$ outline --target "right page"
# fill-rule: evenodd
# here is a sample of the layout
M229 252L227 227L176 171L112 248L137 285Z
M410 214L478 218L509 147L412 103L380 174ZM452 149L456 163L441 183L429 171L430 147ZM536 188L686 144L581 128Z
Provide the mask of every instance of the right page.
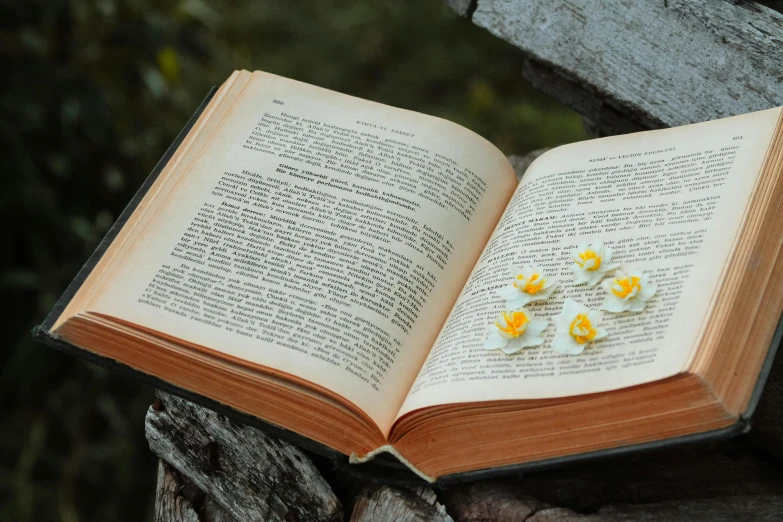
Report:
M528 170L472 273L397 417L417 409L443 404L498 400L557 398L612 390L666 378L686 370L701 332L733 246L780 115L780 108L700 124L589 141L557 148L540 157ZM571 252L578 244L601 241L613 251L609 263L621 263L647 272L658 290L642 313L602 313L598 326L605 328L609 336L589 344L581 355L564 355L553 349L554 320L569 297L597 311L607 295L599 283L594 286L574 284ZM497 295L498 289L511 283L512 266L535 265L560 282L550 298L525 306L536 318L549 321L543 344L509 356L499 350L487 351L483 346L491 325L505 308L505 300Z

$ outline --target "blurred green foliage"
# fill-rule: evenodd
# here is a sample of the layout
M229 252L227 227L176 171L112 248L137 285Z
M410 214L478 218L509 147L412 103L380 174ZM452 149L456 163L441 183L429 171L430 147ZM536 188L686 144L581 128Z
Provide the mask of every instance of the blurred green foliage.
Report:
M0 1L0 59L2 102L0 109L0 223L0 286L4 300L3 331L5 342L0 359L0 520L131 521L150 519L155 467L143 436L143 418L153 390L32 343L28 331L44 317L210 87L223 81L235 68L260 69L368 99L447 118L475 130L510 154L585 138L579 117L530 89L519 77L520 57L517 50L458 18L437 0L405 1L178 0Z

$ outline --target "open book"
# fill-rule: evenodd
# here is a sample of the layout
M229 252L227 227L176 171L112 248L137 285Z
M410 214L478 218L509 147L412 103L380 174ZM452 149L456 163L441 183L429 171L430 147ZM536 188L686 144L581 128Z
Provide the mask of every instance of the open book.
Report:
M690 126L587 141L558 147L537 158L519 183L506 157L484 138L448 121L359 99L265 73L235 72L216 92L152 181L39 334L122 364L327 446L359 463L390 452L428 480L468 472L577 456L702 434L742 430L783 308L783 212L781 108ZM602 313L601 324L609 334L575 356L553 350L554 320L568 298L597 310L606 294L600 286L574 285L571 252L578 244L599 242L612 249L612 261L644 270L658 289L642 313ZM526 308L548 322L543 344L510 355L483 347L489 331L505 304L496 292L510 282L512 266L538 265L560 281L551 297Z

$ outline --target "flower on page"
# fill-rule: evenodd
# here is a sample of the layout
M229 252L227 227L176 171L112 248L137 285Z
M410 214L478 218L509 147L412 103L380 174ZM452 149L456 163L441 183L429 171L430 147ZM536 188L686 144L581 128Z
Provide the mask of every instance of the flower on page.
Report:
M497 293L501 298L505 299L507 308L511 310L517 309L525 306L531 302L548 299L556 288L556 281L548 276L539 268L526 265L521 268L515 266L512 270L513 282L510 284L499 289Z
M544 339L541 335L548 325L547 321L537 319L524 309L502 312L490 328L489 334L484 344L484 348L488 350L500 349L507 354L513 354L526 347L537 346L543 343Z
M596 326L600 313L570 299L566 299L560 315L555 318L556 331L552 345L554 349L561 353L575 355L581 354L584 350L588 343L604 338L608 335L607 331Z
M577 248L572 251L572 258L574 262L572 266L576 284L581 284L586 283L590 286L593 286L601 280L606 272L616 269L620 265L610 263L612 252L611 248L603 245L601 240L590 245L583 243L579 244Z
M649 275L633 269L628 269L628 271L618 270L613 279L608 279L602 282L602 286L608 294L600 309L616 313L628 311L633 312L641 312L645 307L648 301L656 292L657 286L649 281Z

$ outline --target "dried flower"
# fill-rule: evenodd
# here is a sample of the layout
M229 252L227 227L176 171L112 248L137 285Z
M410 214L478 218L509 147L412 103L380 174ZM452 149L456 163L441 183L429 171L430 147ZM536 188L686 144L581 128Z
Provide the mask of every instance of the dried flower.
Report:
M556 281L547 275L539 268L526 265L521 268L515 266L512 270L513 283L499 289L497 293L501 298L505 299L507 308L511 310L517 309L525 306L531 302L548 299L556 288Z
M588 246L586 243L579 244L577 248L572 251L572 258L574 262L572 266L576 284L581 284L586 283L590 286L593 286L601 280L606 272L616 269L620 265L610 263L612 252L611 248L603 245L602 241L598 241Z
M548 325L547 321L535 319L525 308L512 311L504 311L490 328L489 334L484 344L484 348L488 350L500 349L507 354L513 354L526 347L537 346L543 343L544 339L541 335Z
M552 345L554 349L561 353L576 355L581 354L588 343L604 338L609 334L605 329L595 327L601 314L597 311L590 310L585 306L570 299L567 299L559 316L555 318L556 331Z
M655 293L658 287L649 281L649 275L634 269L628 269L628 271L618 270L613 279L608 279L602 282L602 287L607 291L608 295L601 307L602 310L617 313L626 311L637 312L643 311L648 301Z

